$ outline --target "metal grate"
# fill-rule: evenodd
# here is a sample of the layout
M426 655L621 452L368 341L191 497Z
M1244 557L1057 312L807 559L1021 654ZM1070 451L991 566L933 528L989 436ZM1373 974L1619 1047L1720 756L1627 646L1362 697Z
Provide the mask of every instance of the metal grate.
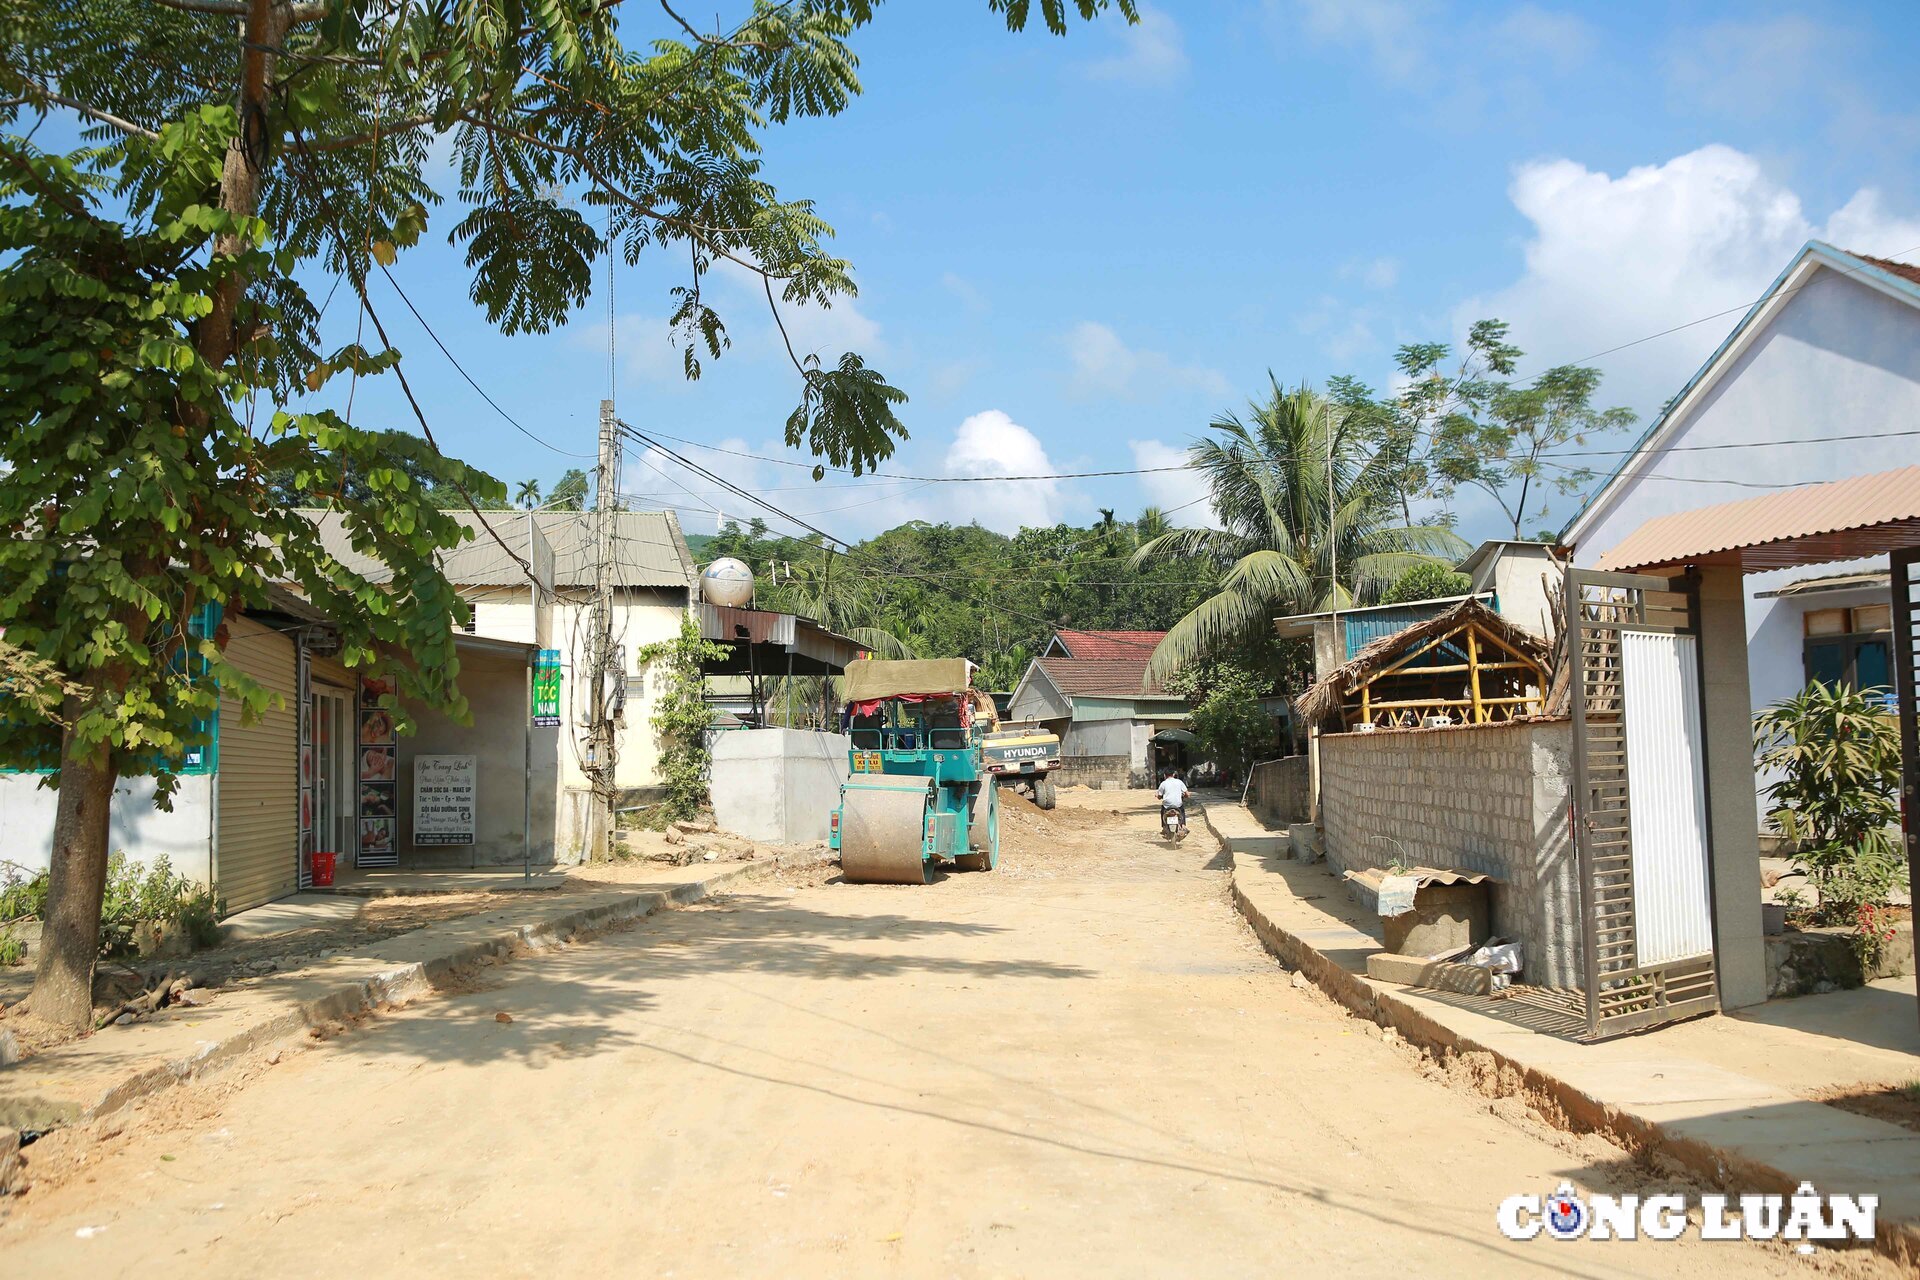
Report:
M1903 766L1901 811L1903 837L1907 853L1910 885L1920 886L1920 831L1916 831L1916 807L1920 805L1920 724L1916 723L1915 678L1920 656L1920 547L1890 553L1893 636L1896 687Z
M1637 894L1662 888L1635 883L1627 724L1630 712L1623 663L1623 636L1629 632L1693 633L1693 599L1686 580L1570 569L1566 589L1568 659L1572 665L1575 788L1572 803L1582 888L1584 1012L1589 1038L1603 1038L1718 1009L1713 954L1640 965ZM1682 714L1682 708L1637 708L1639 715Z

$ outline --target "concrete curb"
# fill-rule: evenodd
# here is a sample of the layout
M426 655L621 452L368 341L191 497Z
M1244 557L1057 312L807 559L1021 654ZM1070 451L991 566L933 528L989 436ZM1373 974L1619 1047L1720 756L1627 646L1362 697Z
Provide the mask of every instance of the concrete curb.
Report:
M672 889L642 891L524 924L505 926L492 935L457 945L442 953L350 981L212 1040L202 1042L195 1052L161 1059L128 1074L78 1110L45 1104L36 1112L31 1098L7 1098L8 1123L41 1128L97 1118L164 1089L205 1075L248 1053L302 1035L316 1025L345 1020L387 1006L428 996L456 970L488 956L510 958L517 950L536 951L568 942L588 939L673 906L698 902L725 885L782 869L805 866L821 859L819 854L775 858L728 867L703 880L687 882Z
M1664 1125L1646 1116L1600 1099L1560 1078L1442 1024L1381 986L1350 972L1271 920L1242 890L1236 874L1230 872L1233 903L1265 947L1278 960L1306 976L1334 1001L1440 1057L1483 1052L1507 1075L1519 1078L1528 1094L1552 1101L1577 1128L1604 1133L1633 1150L1643 1150L1667 1157L1716 1188L1792 1194L1802 1178L1733 1150L1670 1133ZM1920 1222L1879 1218L1876 1223L1875 1249L1904 1266L1920 1269ZM1201 809L1209 832L1230 856L1231 842Z

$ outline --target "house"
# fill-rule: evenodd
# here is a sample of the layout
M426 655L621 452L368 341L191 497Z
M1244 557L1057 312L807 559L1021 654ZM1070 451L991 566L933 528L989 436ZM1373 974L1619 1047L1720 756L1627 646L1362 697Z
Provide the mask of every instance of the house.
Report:
M1148 664L1165 631L1060 631L1052 636L1039 657L1032 660L1008 702L1007 719L1042 723L1061 737L1063 762L1055 780L1062 785L1149 786L1159 763L1180 758L1188 703L1147 679Z
M592 842L594 800L586 756L591 704L584 677L589 672L596 513L582 511L502 512L449 512L477 535L441 557L443 571L473 612L468 631L476 637L520 644L556 655L560 677L559 724L534 727L535 754L553 757L554 846L560 861L579 860ZM657 743L651 724L651 706L661 691L637 657L646 646L675 637L693 602L698 574L674 513L625 511L611 514L613 623L615 651L615 808L649 803L661 793ZM314 510L311 515L325 544L341 561L378 582L385 566L351 547L340 514Z
M430 849L439 862L552 860L552 795L537 803L525 780L537 777L541 766L525 733L527 677L535 646L463 635L455 638L461 688L470 701L474 722L470 728L418 708L419 733L396 743L388 714L370 705L381 691L339 663L337 633L327 616L292 591L269 585L266 606L238 614L207 605L191 624L203 635L225 627L227 659L281 700L257 720L245 721L233 699L223 697L206 746L189 757L168 811L155 808L153 778L123 778L115 785L108 847L147 863L164 854L178 874L211 887L231 911L246 910L312 885L314 852L333 852L341 865L394 865L403 859L414 826L412 768L416 756L474 755L455 785L469 802L465 829L442 834L466 837L461 845ZM0 843L9 859L33 871L48 865L57 798L36 772L0 772Z
M1881 472L1920 460L1920 297L1920 268L1809 242L1645 432L1560 535L1578 567L1594 567L1650 520L1755 496L1786 487ZM1890 686L1891 603L1883 560L1753 572L1744 578L1750 710L1757 711L1799 691L1811 678L1846 680L1857 687Z
M1322 680L1376 642L1436 616L1471 598L1480 602L1508 621L1542 637L1553 635L1556 625L1551 618L1561 567L1548 544L1507 540L1484 541L1455 567L1470 579L1470 591L1464 595L1275 618L1276 635L1312 640L1315 681Z

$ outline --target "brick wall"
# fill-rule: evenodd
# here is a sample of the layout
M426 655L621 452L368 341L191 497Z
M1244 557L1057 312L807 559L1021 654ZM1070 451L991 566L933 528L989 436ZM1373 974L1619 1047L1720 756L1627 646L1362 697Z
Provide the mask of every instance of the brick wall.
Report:
M1057 786L1074 786L1097 787L1106 782L1113 782L1131 786L1140 784L1135 780L1130 758L1124 755L1064 755L1053 775Z
M1320 739L1321 816L1328 859L1339 870L1402 863L1485 872L1499 880L1492 891L1493 931L1521 941L1527 983L1569 988L1579 984L1581 947L1577 863L1568 828L1568 798L1571 788L1571 727L1565 720L1427 730L1394 730L1326 735Z
M1248 807L1268 821L1283 824L1307 822L1311 816L1311 794L1309 760L1304 755L1257 763L1251 771L1247 792Z

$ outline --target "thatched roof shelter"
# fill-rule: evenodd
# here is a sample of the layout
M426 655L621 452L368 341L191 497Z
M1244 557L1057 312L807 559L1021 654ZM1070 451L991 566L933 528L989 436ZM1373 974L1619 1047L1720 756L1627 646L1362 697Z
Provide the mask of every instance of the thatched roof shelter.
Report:
M1294 700L1295 713L1304 724L1337 731L1363 722L1385 727L1419 727L1429 716L1442 716L1457 724L1490 723L1543 714L1552 661L1549 642L1470 598L1432 617L1370 643L1345 664L1333 670Z

